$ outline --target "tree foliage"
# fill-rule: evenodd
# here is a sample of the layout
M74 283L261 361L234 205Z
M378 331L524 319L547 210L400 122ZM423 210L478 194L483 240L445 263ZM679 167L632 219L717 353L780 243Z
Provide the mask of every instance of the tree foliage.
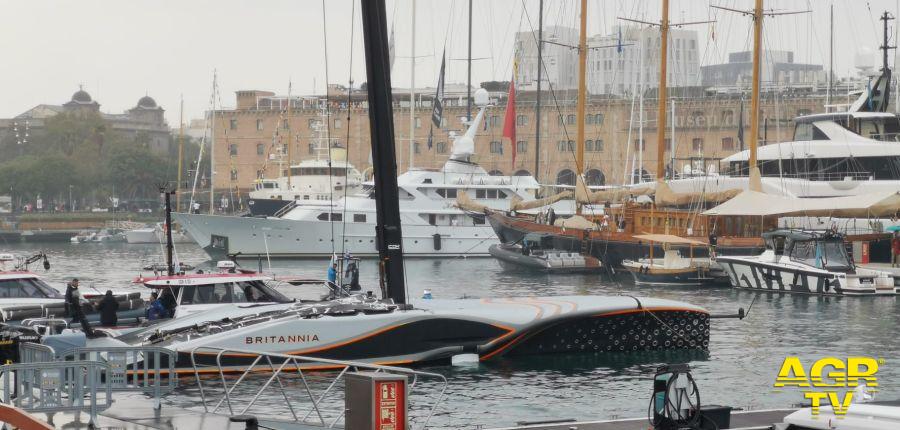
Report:
M127 135L114 129L98 114L61 113L46 120L43 128L33 133L26 145L19 145L7 138L0 145L0 153L4 154L0 163L0 194L11 194L18 205L35 201L40 195L46 207L68 204L70 190L78 208L88 205L106 206L111 196L124 200L154 198L158 195L158 186L166 182L174 183L177 176L177 138L172 138L170 146L172 154L160 154L150 149L148 135ZM183 178L188 178L189 157L196 156L198 148L186 138Z

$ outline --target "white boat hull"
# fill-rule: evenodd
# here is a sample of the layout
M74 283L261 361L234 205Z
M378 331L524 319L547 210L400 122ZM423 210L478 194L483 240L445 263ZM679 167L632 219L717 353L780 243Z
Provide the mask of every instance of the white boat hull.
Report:
M177 221L211 257L217 258L225 255L238 254L243 257L269 256L275 258L297 258L330 256L335 253L350 252L355 256L378 256L375 241L375 227L373 223L329 222L267 218L235 217L176 213L175 217ZM489 256L488 250L491 245L498 243L495 233L488 224L463 226L441 225L403 225L403 250L405 256L418 257L468 256Z
M725 271L732 286L738 288L776 292L826 295L859 295L896 294L893 277L882 275L878 272L858 269L856 274L831 273L823 270L815 270L765 263L754 257L721 257L716 260Z

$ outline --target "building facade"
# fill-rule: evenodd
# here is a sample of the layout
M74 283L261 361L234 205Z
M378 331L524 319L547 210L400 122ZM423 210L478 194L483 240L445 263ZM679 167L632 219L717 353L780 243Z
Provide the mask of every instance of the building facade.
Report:
M803 87L821 88L827 86L827 74L824 70L822 65L794 63L794 52L778 50L764 50L760 68L760 81L764 86ZM749 87L752 80L752 51L742 51L729 54L728 63L705 66L701 67L702 83L703 87Z
M331 143L346 148L349 161L362 172L371 167L369 124L364 92L353 94L350 105L330 99L330 112L323 109L324 98L293 97L289 116L285 103L271 103L280 97L261 91L239 91L236 108L217 111L214 119L215 185L219 189L248 190L258 177L278 177L279 166L275 161L277 154L289 154L294 163L315 157L316 123L328 120ZM548 105L549 95L542 97L540 149L535 134L535 93L521 92L517 95L516 142L512 143L502 137L505 99L492 93L495 106L489 109L476 137L476 161L490 172L497 174L533 174L545 185L574 182L575 139L577 118L574 100L557 99L560 105ZM613 185L628 182L636 169L653 175L656 164L656 99L645 99L643 131L639 125L637 107L630 99L598 97L588 100L586 112L585 171L589 183ZM676 95L670 100L674 105L675 158L703 157L722 158L741 150L738 125L745 124L744 136L749 136L749 103L738 96L720 96L680 97ZM465 103L453 103L445 107L443 129L434 129L431 148L427 145L430 128L430 101L418 98L413 133L410 137L408 101L402 107L395 92L394 126L400 171L407 171L410 151L416 168L439 169L449 156L451 149L450 131L463 132L466 113ZM793 135L792 118L823 110L824 95L806 93L791 97L762 97L760 138L773 142L787 140ZM689 161L675 160L675 168L681 172ZM668 140L672 138L671 121L665 131ZM514 164L512 160L513 144L517 152ZM744 118L741 122L742 103Z
M134 107L121 114L100 113L100 104L82 89L78 89L69 100L61 105L40 104L12 118L0 120L0 139L14 138L21 142L25 135L34 136L42 133L48 119L62 113L85 114L97 114L109 124L111 128L129 138L145 143L151 150L164 155L169 154L170 132L164 116L165 111L152 97L146 96L140 98Z
M657 29L632 26L617 26L612 34L588 37L587 86L589 94L625 96L638 93L640 89L657 88L659 83L659 48L661 44L661 37ZM578 50L572 48L578 45L578 31L572 28L552 26L545 29L542 55L545 69L542 76L542 89L567 90L577 88ZM667 78L669 87L698 86L700 78L697 32L693 30L671 29L669 39L669 54L667 58ZM519 63L516 86L521 90L536 90L538 60L537 55L537 32L521 32L516 34L516 46Z

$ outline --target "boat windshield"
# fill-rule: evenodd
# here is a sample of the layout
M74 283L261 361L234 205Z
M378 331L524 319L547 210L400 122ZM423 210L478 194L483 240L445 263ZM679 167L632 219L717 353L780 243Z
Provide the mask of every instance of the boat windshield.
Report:
M842 241L828 240L830 241L803 241L795 242L791 251L791 260L814 267L834 271L842 271L851 269L852 265Z
M65 297L62 294L39 279L35 278L22 278L18 279L10 279L0 280L0 298L56 298L61 299Z
M180 304L185 305L208 304L239 303L272 302L290 302L291 300L265 284L261 281L243 281L239 282L229 282L200 285L190 285L182 287Z

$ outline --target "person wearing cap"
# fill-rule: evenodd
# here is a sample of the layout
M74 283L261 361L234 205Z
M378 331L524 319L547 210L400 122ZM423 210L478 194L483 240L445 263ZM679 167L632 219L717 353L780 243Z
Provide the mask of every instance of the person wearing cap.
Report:
M69 283L67 283L65 294L65 313L67 317L74 317L74 309L70 305L73 299L73 292L77 289L79 285L79 281L77 278L73 278ZM74 318L72 321L74 322Z

